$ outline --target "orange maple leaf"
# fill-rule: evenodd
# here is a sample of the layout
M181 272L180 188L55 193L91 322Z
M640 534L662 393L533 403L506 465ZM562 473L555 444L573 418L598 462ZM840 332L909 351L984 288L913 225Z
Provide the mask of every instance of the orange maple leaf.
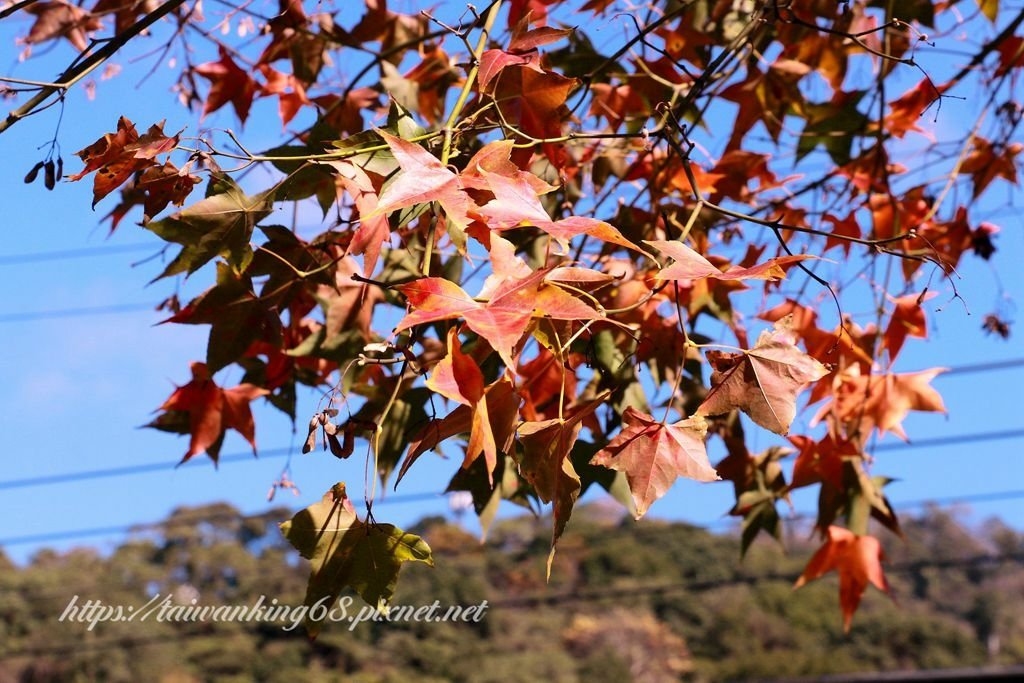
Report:
M425 383L429 389L451 400L471 408L472 412L472 421L464 465L466 468L481 452L484 454L489 481L497 464L498 448L492 431L485 398L485 382L484 377L476 361L462 351L457 329L453 327L449 330L447 340L447 354L434 368L430 376Z
M827 540L812 557L802 574L796 582L794 588L798 588L832 571L838 571L840 582L840 605L843 613L844 631L849 631L853 616L869 583L885 593L890 591L881 563L884 559L884 553L878 540L870 535L859 536L842 527L830 526L827 531Z
M902 427L902 422L911 410L946 413L942 397L929 383L938 375L947 371L946 367L911 373L894 373L862 375L858 364L846 368L844 372L836 375L832 385L832 400L821 408L811 421L812 427L827 416L831 416L844 427L847 434L850 438L866 439L872 429L877 429L880 435L888 431L907 442L907 436Z

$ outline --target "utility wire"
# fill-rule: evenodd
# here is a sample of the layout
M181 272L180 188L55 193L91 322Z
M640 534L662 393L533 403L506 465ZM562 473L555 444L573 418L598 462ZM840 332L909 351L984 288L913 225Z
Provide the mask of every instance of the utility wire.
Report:
M0 481L0 490L16 489L81 481L159 472L172 472L178 465L178 461L162 463L153 463L55 474ZM937 437L906 442L893 442L874 446L873 451L883 451L935 447L1024 438L1024 429L1016 429ZM251 451L222 455L219 459L220 463L247 461L254 460ZM283 447L259 451L259 459L270 459L286 457L291 449ZM183 467L204 464L204 460L196 459L180 465Z
M989 441L1007 440L1024 437L1024 429L1014 429L961 435L952 435L921 439L908 442L891 442L874 446L870 451L884 451L931 447L937 447Z
M0 490L31 487L106 478L158 472L169 473L179 467L192 467L207 464L202 458L196 458L183 463L163 462L70 472L19 479L0 481ZM260 449L259 459L273 459L285 457L293 450L289 448L277 448L273 449ZM219 456L219 463L249 461L255 459L251 451Z
M960 365L952 367L942 374L937 377L939 378L945 376L1005 369L1017 367L1024 365L1024 358L1018 358L999 361L986 362Z
M232 512L217 514L204 513L200 511L180 514L170 519L154 522L61 531L11 537L0 539L0 546L9 546L122 534L171 528L180 524L219 520L235 520L244 521L265 518L270 511L245 515ZM1009 490L898 502L891 504L895 511L914 509L930 505L947 505L1022 499L1024 495L1024 490ZM375 499L373 506L442 500L444 494L433 492L406 493ZM816 514L805 512L783 517L785 521L796 521L815 518ZM705 526L716 526L722 523L740 521L729 518L701 524ZM366 504L365 500L352 502Z
M567 602L590 601L612 597L639 597L649 595L658 595L683 590L705 590L734 585L753 585L769 581L794 582L801 576L801 572L773 573L741 575L719 579L640 585L615 589L600 589L567 593L538 593L488 602L494 608L514 608L531 607L541 604L559 604ZM931 568L940 569L971 568L1008 562L1024 562L1024 553L1009 553L997 555L977 555L965 558L946 558L913 561L894 564L885 567L885 573L914 573Z
M161 529L172 528L176 525L222 519L243 521L264 518L269 512L245 515L224 512L224 514L196 513L185 513L167 520L155 522L51 532L11 537L0 540L0 546L11 546L99 536L105 536ZM393 495L375 499L373 503L374 507L391 504L403 504L441 499L443 494L436 492L423 492L419 493ZM352 499L353 504L366 504L365 499Z
M104 256L147 251L157 251L162 247L152 244L140 244L110 245L98 247L13 254L4 255L0 253L0 266L16 265Z
M136 312L147 310L151 311L155 310L155 303L134 303L87 307L20 312L0 314L0 323L26 322L53 319L76 317L89 317L93 316Z
M539 593L487 601L490 609L529 609L541 605L554 605L574 602L668 594L679 591L697 591L739 585L753 585L770 581L794 582L801 574L775 572L763 574L742 575L710 580L696 580L562 593ZM120 650L199 637L208 638L236 637L238 632L212 632L204 630L134 638L120 637L81 643L71 647L63 645L29 647L0 653L1 659L54 655L77 655L113 649ZM1024 562L1024 554L1010 553L998 555L979 555L963 558L945 558L913 561L895 564L886 567L887 574L916 573L926 569L950 570L955 569L968 569L998 565L1005 562ZM283 631L273 641L301 636Z

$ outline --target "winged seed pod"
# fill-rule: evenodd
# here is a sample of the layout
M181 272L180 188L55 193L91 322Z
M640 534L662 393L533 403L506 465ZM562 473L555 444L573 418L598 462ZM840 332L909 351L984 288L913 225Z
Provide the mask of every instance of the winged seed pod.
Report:
M45 161L40 161L34 165L24 178L24 182L27 184L30 184L34 182L38 176L39 171L41 170L44 165Z

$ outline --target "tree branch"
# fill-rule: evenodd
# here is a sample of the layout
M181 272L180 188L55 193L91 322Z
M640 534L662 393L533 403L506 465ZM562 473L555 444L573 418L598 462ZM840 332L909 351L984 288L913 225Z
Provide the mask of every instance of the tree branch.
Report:
M61 95L101 64L111 57L122 47L152 25L184 4L185 0L169 0L152 12L144 17L124 32L114 37L100 49L74 66L62 73L55 83L44 87L25 104L11 111L4 120L0 122L0 135L20 120L34 113L48 99L56 93Z

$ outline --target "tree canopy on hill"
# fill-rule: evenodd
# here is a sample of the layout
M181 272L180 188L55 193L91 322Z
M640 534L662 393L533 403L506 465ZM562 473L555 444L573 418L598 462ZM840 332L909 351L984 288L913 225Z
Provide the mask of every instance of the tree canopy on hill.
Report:
M492 605L480 623L363 623L352 631L335 624L310 643L300 628L289 633L276 624L102 623L90 634L84 624L55 622L72 595L117 604L142 605L152 593L171 594L184 603L195 597L202 604L249 604L262 595L296 606L302 603L308 570L274 527L283 509L247 519L225 504L176 511L161 529L127 540L106 557L86 548L62 554L43 550L24 568L0 560L0 681L293 681L527 683L539 680L597 683L724 680L872 670L949 668L1024 661L1024 618L1014 597L1024 595L1024 565L996 558L1024 554L1024 536L993 520L980 529L967 529L948 513L935 509L905 522L906 541L887 545L894 603L880 594L868 594L849 635L844 635L834 610L835 586L821 581L793 595L792 585L815 544L795 538L788 557L773 543L755 543L742 567L736 562L738 539L682 524L647 521L638 527L592 506L583 508L572 531L566 534L550 584L545 579L548 547L539 531L549 520L525 517L497 522L485 547L459 527L438 518L426 518L414 527L444 560L433 570L408 568L395 604L472 604L487 599Z

